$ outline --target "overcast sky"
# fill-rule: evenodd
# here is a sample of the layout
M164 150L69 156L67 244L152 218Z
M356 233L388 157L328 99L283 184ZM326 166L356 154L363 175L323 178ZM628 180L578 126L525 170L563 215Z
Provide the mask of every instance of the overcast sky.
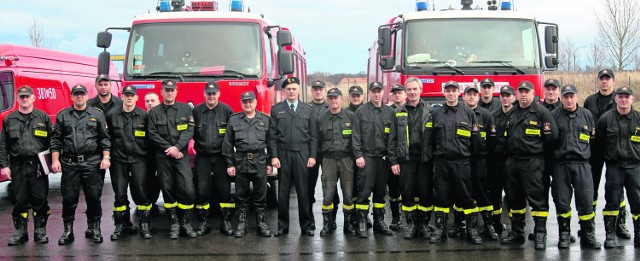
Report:
M396 15L415 10L415 0L245 0L245 7L249 6L254 13L261 13L274 22L289 28L306 50L309 72L354 73L366 70L368 54L367 50L377 36L377 27ZM95 46L96 33L108 27L129 27L135 15L155 11L157 0L31 0L13 1L4 0L0 12L2 18L2 30L0 30L0 43L10 43L24 45L30 45L28 30L34 18L42 25L51 49L77 53L96 57L101 50ZM595 19L595 13L600 7L600 0L512 0L516 9L531 14L540 21L558 23L561 40L571 38L577 47L591 45L597 34ZM109 51L113 54L120 54L124 53L128 35L124 33L115 33L113 43ZM436 9L446 8L451 5L459 9L460 0L435 0ZM578 51L579 63L584 64L587 60L588 47ZM229 10L229 0L218 0L220 10ZM486 0L476 0L474 5L486 6Z

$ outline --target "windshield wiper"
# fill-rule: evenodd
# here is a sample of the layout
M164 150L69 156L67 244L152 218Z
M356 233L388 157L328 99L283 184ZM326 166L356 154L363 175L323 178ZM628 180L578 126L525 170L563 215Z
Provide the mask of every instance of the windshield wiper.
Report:
M470 63L488 64L489 63L497 63L503 65L503 66L511 68L522 74L526 74L526 72L519 68L511 64L511 61L493 60L486 60L482 61L471 61Z
M232 78L243 79L246 77L245 76L241 74L231 73L233 74L227 73L223 73L225 74L186 74L182 75L185 77L189 77L208 78L206 77L215 78Z
M184 79L182 75L174 73L175 72L154 72L149 74L143 75L131 75L131 77L136 78L154 77L155 78L177 78L184 82Z
M439 64L440 66L433 68L445 68L443 67L449 68L462 75L465 75L465 72L458 68L452 65L445 62L440 61L436 60L432 60L428 61L424 61L413 63L411 64Z

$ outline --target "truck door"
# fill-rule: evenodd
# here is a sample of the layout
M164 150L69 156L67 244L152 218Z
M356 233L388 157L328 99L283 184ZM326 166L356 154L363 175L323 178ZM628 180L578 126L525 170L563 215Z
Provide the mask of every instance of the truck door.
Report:
M9 71L4 72L0 72L0 111L2 111L2 116L0 120L4 119L5 111L13 107L15 101L14 96L14 86L13 73Z

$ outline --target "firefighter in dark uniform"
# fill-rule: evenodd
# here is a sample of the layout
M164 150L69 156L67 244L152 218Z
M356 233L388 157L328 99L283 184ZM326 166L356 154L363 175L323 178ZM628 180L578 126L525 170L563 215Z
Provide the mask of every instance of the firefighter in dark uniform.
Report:
M148 134L155 151L158 176L164 200L164 204L170 223L169 237L177 240L180 234L193 239L198 236L191 226L192 215L195 199L195 189L193 181L193 174L190 168L188 152L188 144L194 133L194 120L192 114L192 110L189 105L176 101L177 94L176 83L172 80L164 80L162 84L163 103L149 110ZM179 218L176 208L181 209Z
M211 227L208 219L209 215L210 202L213 198L214 192L219 196L222 219L220 229L221 233L228 236L232 236L234 232L231 223L231 219L235 204L232 199L231 192L231 179L226 172L226 164L222 152L222 145L228 124L228 120L233 111L228 105L219 101L220 93L218 84L215 82L207 82L204 88L204 95L205 101L194 108L193 113L195 124L194 139L195 143L194 147L196 151L195 166L196 206L200 223L196 233L200 236L210 233Z
M603 114L597 123L596 132L596 148L594 152L602 153L607 166L605 177L605 197L606 203L603 212L606 233L605 248L617 248L616 232L617 220L620 211L620 204L624 196L624 189L626 189L634 225L634 247L640 247L640 112L633 109L632 105L634 101L633 91L628 87L621 87L616 90L615 95L616 108Z
M8 242L9 246L19 245L28 241L28 232L27 228L29 207L33 209L34 229L34 242L39 243L47 243L46 226L50 210L47 199L49 184L48 179L41 167L37 154L49 148L52 128L51 120L46 113L33 107L35 96L32 88L26 85L18 88L18 110L11 113L4 118L0 135L0 163L1 173L4 178L12 181L9 198L14 207L12 214L14 226L16 230Z
M87 208L86 212L88 227L84 237L91 238L93 242L101 243L103 239L100 229L100 222L102 214L101 202L100 198L102 193L102 178L99 171L110 167L110 149L111 145L104 114L96 109L87 105L87 90L85 86L78 84L71 88L72 107L64 109L57 114L51 138L52 168L54 172L62 172L61 190L63 199L62 217L64 222L64 232L57 244L62 245L68 244L74 241L73 228L73 223L75 219L75 211L77 207L80 187L83 187Z
M568 248L570 244L571 199L575 190L575 203L582 232L581 241L581 247L598 249L602 246L595 240L595 230L594 213L592 208L593 184L588 160L591 153L589 146L594 137L595 125L593 117L589 111L577 105L578 96L576 86L568 85L561 88L561 97L562 107L551 112L558 127L559 139L553 149L554 160L553 165L553 175L552 192L557 214L559 230L559 248Z
M272 107L269 128L269 144L271 155L271 166L279 169L278 214L278 229L275 236L289 234L289 201L291 185L295 186L298 200L299 218L299 223L302 235L313 236L314 232L312 225L309 194L314 192L309 190L309 170L316 164L317 150L317 139L316 116L311 105L299 101L300 80L295 77L290 77L283 82L282 87L286 95L286 100L277 104Z
M493 115L487 110L479 106L480 97L478 88L474 86L465 87L463 98L465 105L473 110L477 120L478 134L480 137L480 142L476 144L471 161L471 175L473 192L472 196L476 202L479 212L483 219L484 223L484 235L490 239L496 241L499 239L498 235L495 230L493 223L492 213L494 209L490 199L490 182L487 163L488 159L489 145L496 137L496 130Z
M358 86L351 86L349 89L349 104L346 110L348 110L354 113L357 109L359 107L363 104L363 91L362 87Z
M339 178L344 200L343 204L344 220L344 225L343 230L345 234L352 234L356 232L353 223L350 221L355 217L354 210L354 205L352 199L352 192L354 177L353 173L352 138L352 124L355 114L341 108L343 100L341 91L337 88L332 88L327 94L329 109L319 114L317 126L318 128L318 146L319 150L324 156L322 165L323 167L321 180L323 189L323 202L322 206L323 218L323 228L320 233L321 236L325 236L330 232L336 229L331 226L335 223L337 208L335 204L335 195L337 192L337 183Z
M597 123L602 115L608 111L615 109L616 105L614 97L615 81L615 75L613 70L608 69L604 69L598 72L598 92L587 97L584 103L584 108L590 111L594 117L594 121ZM596 147L595 146L591 146L592 151L590 161L594 187L593 207L595 212L598 200L598 189L600 185L604 163L605 161L601 152L595 151ZM626 207L626 202L623 196L621 199L619 215L617 219L616 230L617 236L627 239L631 239L631 234L626 227L626 218L627 214Z
M492 112L499 110L501 107L501 103L499 99L493 97L495 85L494 81L490 78L484 78L480 83L481 88L480 89L481 93L481 97L479 103L478 101L478 106Z
M477 232L478 210L472 198L472 185L470 165L470 158L472 154L472 149L479 141L477 122L474 111L458 101L459 93L459 85L454 81L447 81L443 88L446 104L441 108L434 111L433 120L433 143L435 162L434 184L435 188L435 204L434 208L436 227L430 238L430 243L438 243L447 239L446 229L447 217L452 203L463 210L466 221L467 239L474 244L482 244L482 239Z
M500 88L500 96L501 108L492 113L496 127L496 139L489 143L490 156L488 158L490 186L489 188L490 198L493 208L493 224L497 234L501 237L506 225L502 224L502 210L503 190L506 170L505 169L505 164L508 155L507 148L507 143L508 139L506 131L506 125L514 107L515 97L515 92L513 87L507 85Z
M228 122L222 149L227 166L227 174L235 178L238 203L238 225L235 231L235 237L243 237L247 232L248 227L247 220L247 213L249 205L252 199L256 210L256 219L258 234L264 237L271 237L272 234L267 224L266 215L267 175L271 174L273 168L267 163L270 158L267 150L269 138L269 117L265 114L256 110L257 103L255 93L248 91L241 94L242 112L231 115ZM250 188L250 182L253 182L253 194Z
M373 229L375 233L390 235L394 234L387 226L384 220L387 177L390 170L388 155L388 138L394 115L393 110L382 103L383 94L381 82L371 82L369 86L369 102L357 109L353 127L352 141L354 157L358 168L356 178L358 185L358 193L356 201L356 208L358 220L357 233L359 237L364 238L368 237L366 221L369 208L369 197L373 192L373 210L374 220Z
M535 94L533 83L524 80L518 86L518 104L515 108L507 124L508 150L509 155L505 164L506 171L506 179L505 190L510 210L512 230L507 237L502 239L502 244L524 244L524 233L526 205L527 201L532 208L531 213L534 220L535 249L546 249L546 225L548 214L548 198L543 181L544 160L543 153L547 147L549 149L558 136L557 127L550 112L539 104L533 101Z
M392 220L390 224L389 223L389 228L395 231L399 229L402 225L400 216L401 192L401 179L400 175L397 175L390 171L387 180L388 194L389 202L389 206L392 216ZM391 94L393 98L393 103L389 106L395 111L397 108L405 106L407 99L407 94L404 86L399 84L395 84L391 89ZM416 206L415 201L411 206ZM416 222L417 220L417 214L416 216Z
M146 187L147 197L152 205L151 214L156 216L158 213L158 207L156 204L160 194L160 187L157 175L155 160L155 153L147 153L147 164ZM160 104L160 100L158 95L154 92L148 92L144 97L145 103L145 107L147 112L152 108ZM147 145L149 151L151 152L155 151L152 144L149 141Z
M149 223L151 204L147 197L146 187L147 145L147 127L148 113L135 105L138 99L136 86L127 86L122 90L123 108L115 108L105 115L110 134L112 147L111 151L112 163L110 170L110 174L115 197L113 219L116 226L110 240L118 240L125 234L133 234L137 232L131 221L129 208L128 187L131 191L133 200L137 207L141 237L147 239L151 238Z
M392 174L401 179L402 209L405 214L406 222L408 226L403 238L410 239L420 234L425 238L429 238L430 232L428 226L433 208L433 166L431 136L433 124L432 120L433 108L421 100L420 95L422 91L422 82L413 76L404 81L408 100L406 104L396 109L389 140L389 151ZM416 205L415 197L420 198ZM390 196L390 206L393 203Z

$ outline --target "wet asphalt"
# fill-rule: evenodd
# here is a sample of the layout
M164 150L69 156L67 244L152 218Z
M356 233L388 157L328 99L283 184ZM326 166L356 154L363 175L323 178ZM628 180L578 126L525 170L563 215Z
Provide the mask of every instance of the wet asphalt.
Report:
M105 242L97 244L83 237L86 224L84 197L81 195L75 223L75 242L65 246L58 246L57 242L63 231L61 212L60 176L51 176L49 200L52 211L47 228L50 243L38 244L33 242L33 220L29 220L29 242L19 246L7 247L7 241L14 231L11 221L12 206L7 198L7 182L0 184L0 260L17 259L40 260L178 260L326 260L424 260L428 259L453 260L640 260L640 251L634 248L632 240L618 239L618 248L597 250L581 249L578 242L572 244L570 248L561 250L557 248L558 230L553 203L549 214L547 248L543 251L535 251L532 240L517 246L508 246L487 240L481 245L473 245L461 239L450 239L444 243L430 244L427 239L404 240L401 229L392 236L374 234L370 229L370 238L363 239L342 234L343 218L340 212L337 217L338 229L325 238L318 235L322 226L321 202L322 190L320 183L315 192L316 203L313 208L317 228L313 237L301 236L297 221L297 201L293 192L290 201L290 232L288 236L265 238L256 235L254 211L249 211L249 234L243 238L228 237L218 232L220 217L213 215L213 233L193 239L181 238L177 240L168 239L168 221L161 206L158 216L153 216L151 222L153 238L144 241L137 235L128 236L115 242L108 239L114 229L112 218L113 193L108 177L104 187L102 201L103 213L101 229ZM596 213L597 239L602 243L604 239L604 230L601 216L602 204ZM268 209L268 221L270 226L275 232L277 220L277 209ZM576 216L571 221L572 234L576 236L579 226ZM534 223L528 213L525 233L531 232ZM633 225L629 217L626 224L633 233ZM602 192L598 201L604 203ZM387 223L391 215L387 210ZM133 215L134 223L137 223L137 217ZM503 220L508 220L503 212ZM160 198L158 205L163 206Z

